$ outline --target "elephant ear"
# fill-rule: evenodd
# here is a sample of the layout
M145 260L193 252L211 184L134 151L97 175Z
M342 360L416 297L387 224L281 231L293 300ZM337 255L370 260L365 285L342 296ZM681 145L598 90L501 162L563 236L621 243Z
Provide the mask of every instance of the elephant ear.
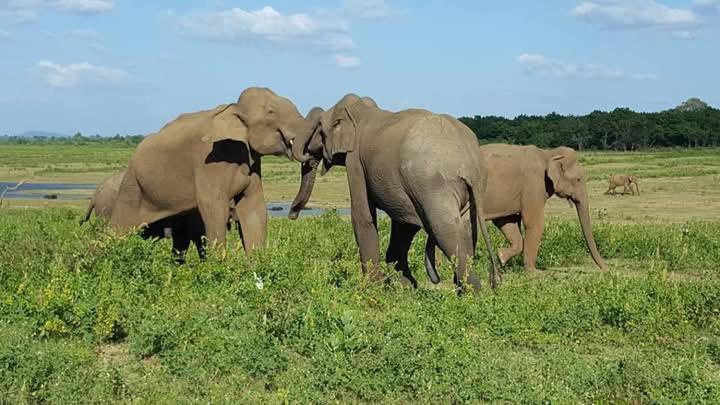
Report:
M221 162L232 163L240 165L245 164L252 166L254 162L250 151L248 139L248 128L245 121L239 112L236 104L220 105L212 111L211 119L203 125L202 131L204 132L203 141L212 144L212 149L206 158L205 163L214 163Z
M325 143L326 158L332 161L335 156L339 154L348 153L352 152L355 148L357 135L357 124L353 115L347 107L341 107L341 114L324 114L321 123L325 137ZM333 122L329 122L328 119L333 119Z
M576 163L577 158L574 150L566 147L563 147L552 150L551 153L550 158L548 163L547 174L550 179L551 180L556 191L562 191L567 181L566 171L570 170Z

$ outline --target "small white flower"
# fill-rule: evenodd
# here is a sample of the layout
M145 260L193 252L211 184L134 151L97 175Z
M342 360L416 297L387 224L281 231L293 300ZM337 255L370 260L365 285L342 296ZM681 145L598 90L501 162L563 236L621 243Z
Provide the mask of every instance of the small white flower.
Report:
M255 285L258 290L262 290L264 288L264 284L262 279L254 272L253 271L253 275L255 280Z

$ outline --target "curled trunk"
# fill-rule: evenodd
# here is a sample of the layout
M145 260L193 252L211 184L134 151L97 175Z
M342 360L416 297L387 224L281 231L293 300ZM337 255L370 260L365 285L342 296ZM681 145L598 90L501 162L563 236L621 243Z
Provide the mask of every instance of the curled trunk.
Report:
M302 175L300 188L292 204L288 215L289 219L294 220L298 218L300 213L304 208L308 202L312 193L317 173L317 169L319 164L318 160L313 159L302 164Z
M607 270L607 267L603 259L600 255L595 242L592 232L592 228L587 200L576 203L576 209L586 243L593 259L597 266L603 270Z

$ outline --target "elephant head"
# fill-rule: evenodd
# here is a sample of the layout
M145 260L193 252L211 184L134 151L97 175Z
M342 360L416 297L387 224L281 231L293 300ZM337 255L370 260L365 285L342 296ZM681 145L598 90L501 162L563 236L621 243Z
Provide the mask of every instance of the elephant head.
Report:
M338 156L352 151L355 147L357 128L357 124L352 110L357 106L377 108L375 101L367 97L362 98L354 94L347 94L335 106L321 114L316 126L303 136L298 136L293 148L293 155L297 161L304 162L314 159L322 160L326 169L332 167Z
M293 155L295 159L303 163L301 187L291 207L289 215L289 219L297 219L300 211L310 198L318 165L323 162L323 173L330 169L334 164L342 164L341 155L350 152L354 149L356 140L357 124L352 111L359 105L364 107L377 108L377 103L371 98L348 94L329 110L324 112L318 109L311 111L308 115L307 120L315 123L309 132L296 138L293 147Z
M271 89L253 87L245 90L239 97L237 103L230 105L231 112L245 129L247 140L252 150L261 155L274 155L292 157L292 146L295 138L308 132L313 124L305 120L291 101L274 93Z
M602 269L607 269L604 261L598 251L592 232L592 227L590 219L589 201L584 170L577 160L576 152L572 148L562 147L546 151L547 163L546 175L549 181L549 191L575 205L585 240L594 262Z

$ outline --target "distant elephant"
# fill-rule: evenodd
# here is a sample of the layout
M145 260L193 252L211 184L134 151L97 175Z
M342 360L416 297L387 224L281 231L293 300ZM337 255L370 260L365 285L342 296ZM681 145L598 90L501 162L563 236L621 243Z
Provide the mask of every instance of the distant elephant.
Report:
M460 122L446 115L439 115L423 110L409 110L395 113L379 109L374 101L349 94L344 97L330 110L322 113L319 125L295 140L292 153L299 162L322 161L326 170L335 165L344 165L347 170L351 201L351 218L364 272L374 279L382 279L383 275L377 266L380 259L376 212L377 207L386 212L392 220L391 238L385 260L401 272L403 283L417 287L417 282L409 269L407 255L414 236L422 228L428 233L427 252L433 252L437 243L446 256L456 258L455 282L459 293L465 292L466 277L476 295L480 288L480 282L468 263L475 251L478 225L490 256L490 285L496 287L496 261L483 216L482 194L485 189L486 175L475 135ZM426 260L426 270L434 283L440 282L433 260ZM300 188L298 195L303 196L312 191ZM303 182L304 187L312 182Z
M293 139L299 134L306 134L314 124L305 120L292 102L265 88L250 88L242 92L237 103L218 106L211 110L185 114L166 125L157 133L146 137L138 146L129 163L111 219L112 226L121 232L144 224L150 224L175 215L198 210L210 243L224 244L226 237L226 226L228 215L228 200L235 199L235 207L242 231L244 248L249 253L254 249L266 245L267 215L261 179L261 155L284 155L290 158Z
M499 258L503 265L520 252L524 255L525 268L533 273L536 269L536 261L544 228L544 207L547 199L554 195L567 200L575 205L585 240L594 262L603 270L608 270L600 255L593 237L589 211L589 201L584 170L577 160L576 152L572 148L563 147L547 150L531 146L523 146L500 144L491 144L480 147L480 153L488 168L488 180L484 199L485 219L491 219L504 235L511 247L499 249ZM524 226L524 241L520 229L521 220Z
M142 231L142 236L146 238L172 238L173 244L173 252L176 256L176 260L180 263L184 262L185 254L191 242L196 246L200 258L205 259L205 250L202 239L205 234L205 228L198 211L194 210L189 212L176 215L148 225ZM111 217L113 207L117 198L121 181L126 171L121 171L110 177L97 188L91 200L84 216L80 223L83 224L89 220L94 209L97 217L107 220ZM231 200L230 209L230 216L227 223L227 229L231 230L232 222L238 223L238 230L242 234L234 207Z
M616 195L615 189L618 187L623 186L623 194L626 194L629 189L632 195L635 195L635 191L636 189L639 196L640 194L639 185L636 176L630 175L613 175L609 180L608 190L604 193ZM633 188L633 184L635 186L635 190Z

